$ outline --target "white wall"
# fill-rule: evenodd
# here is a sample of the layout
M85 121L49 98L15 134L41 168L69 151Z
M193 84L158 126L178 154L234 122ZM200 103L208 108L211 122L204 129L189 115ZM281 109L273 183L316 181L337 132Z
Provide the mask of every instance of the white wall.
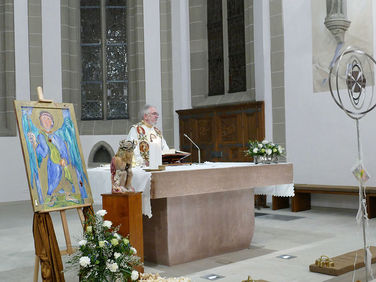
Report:
M145 85L146 103L154 106L158 109L160 114L162 115L162 103L161 68L160 39L160 12L159 1L151 0L144 0L143 8L144 16L144 43L145 65ZM158 120L157 125L163 132L162 123L162 116Z
M173 88L173 96L174 114L173 112L174 122L174 148L180 148L179 131L179 122L178 115L175 111L178 110L191 108L191 87L190 64L190 52L189 29L189 2L185 0L183 1L171 1L171 14L172 52Z
M43 91L46 99L50 99L56 102L62 102L62 76L61 53L61 30L60 26L61 22L60 13L60 1L41 0L42 24L42 37L43 59Z
M256 100L259 101L264 101L265 121L265 140L273 140L273 133L272 126L273 122L272 117L272 93L271 76L270 43L270 24L269 1L254 1L253 11L254 17L254 34L255 42L254 40L255 66L255 78Z
M16 95L17 99L22 100L30 100L30 90L29 67L29 54L28 31L28 0L20 0L18 1L14 1L14 18L15 40L15 52L17 55L15 56L16 82Z
M1 137L0 140L0 177L1 181L0 190L0 202L28 200L30 199L29 189L28 186L25 169L20 143L18 137Z
M312 39L311 16L311 0L305 0L297 1L293 0L283 0L285 47L285 95L286 117L286 145L288 153L288 160L294 164L294 177L295 183L336 185L358 185L351 172L352 168L355 164L357 159L356 126L355 121L349 118L334 102L329 92L323 93L313 93L312 80ZM374 178L370 179L368 185L376 186L376 134L375 127L376 109L360 121L361 139L364 155L364 162L367 169ZM357 201L355 197L336 197L335 201L326 197L313 195L312 205L347 207L357 207Z
M0 178L2 182L0 186L0 202L15 201L28 200L30 199L28 186L19 138L18 136L16 137L0 137ZM28 24L28 12L27 0L14 1L14 12L15 44L15 50L16 54L15 58L16 76L16 96L18 100L30 100L29 64Z

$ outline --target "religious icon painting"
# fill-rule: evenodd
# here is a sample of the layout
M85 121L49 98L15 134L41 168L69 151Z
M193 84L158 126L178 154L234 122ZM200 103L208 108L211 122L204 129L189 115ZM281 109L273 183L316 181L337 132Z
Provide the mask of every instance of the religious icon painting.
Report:
M34 212L44 212L74 208L92 205L93 201L84 159L81 148L74 110L72 104L62 103L47 103L18 101L14 101L15 108L19 132L31 198Z

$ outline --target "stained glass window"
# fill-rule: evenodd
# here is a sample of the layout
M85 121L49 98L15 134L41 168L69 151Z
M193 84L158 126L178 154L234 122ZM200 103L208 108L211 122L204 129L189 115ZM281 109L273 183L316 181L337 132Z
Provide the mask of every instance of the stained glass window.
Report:
M208 39L209 91L209 96L225 94L225 85L229 93L246 91L245 35L244 14L244 0L222 0L207 0L207 35ZM227 34L224 34L224 24L227 24ZM222 4L225 4L226 9L223 13ZM225 23L223 18L228 18ZM225 84L225 76L228 79ZM228 39L224 43L224 38ZM229 75L224 76L225 73ZM226 58L223 57L227 54Z
M126 0L81 0L81 54L82 70L81 93L81 119L85 120L106 119L123 119L128 118L128 75L126 17Z
M244 0L227 0L227 7L228 29L228 48L229 70L229 93L244 91L246 90L246 80L245 57L245 40L244 17Z
M216 0L207 0L207 21L208 41L209 75L209 96L218 95L224 94L224 77L223 44L223 31L222 8L222 1Z

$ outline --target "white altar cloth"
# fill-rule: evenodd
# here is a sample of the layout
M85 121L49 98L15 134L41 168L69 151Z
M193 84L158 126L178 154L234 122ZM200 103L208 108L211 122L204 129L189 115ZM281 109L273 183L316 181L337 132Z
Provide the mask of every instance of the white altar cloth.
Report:
M107 193L111 193L111 180L110 165L101 167L93 168L87 170L89 178L94 203L99 204L101 203L101 194ZM135 188L136 192L142 192L142 200L143 214L148 216L150 218L152 214L150 202L150 197L151 179L152 173L144 171L141 167L136 167L131 169L133 173L132 186ZM181 171L190 170L213 169L233 167L252 166L258 166L253 163L243 162L206 162L201 164L191 164L175 166L166 166L166 171ZM293 183L288 183L284 184L261 187L254 187L254 195L255 194L278 196L285 197L290 197L294 196L294 187ZM253 187L250 183L250 188Z
M291 197L295 196L294 189L294 185L295 184L291 183L289 184L273 185L269 186L257 187L254 188L254 194L257 195L268 195L282 197Z
M94 203L101 204L102 202L101 194L107 193L111 193L112 189L111 178L110 165L100 167L87 169L89 179ZM143 214L149 216L147 217L152 217L150 201L151 173L144 171L141 167L136 167L132 168L133 176L132 181L132 185L136 192L142 192L142 204Z

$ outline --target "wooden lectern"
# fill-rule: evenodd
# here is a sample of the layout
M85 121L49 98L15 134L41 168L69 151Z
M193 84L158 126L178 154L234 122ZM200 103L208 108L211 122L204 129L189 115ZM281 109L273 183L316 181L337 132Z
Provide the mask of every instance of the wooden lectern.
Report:
M102 203L103 209L107 211L107 214L103 217L107 220L112 221L114 227L120 225L119 233L124 237L129 234L129 240L132 246L137 249L137 254L141 259L142 262L144 262L143 233L142 208L142 193L136 193L128 192L130 193L106 194L102 194ZM140 272L143 272L143 267L137 268Z

